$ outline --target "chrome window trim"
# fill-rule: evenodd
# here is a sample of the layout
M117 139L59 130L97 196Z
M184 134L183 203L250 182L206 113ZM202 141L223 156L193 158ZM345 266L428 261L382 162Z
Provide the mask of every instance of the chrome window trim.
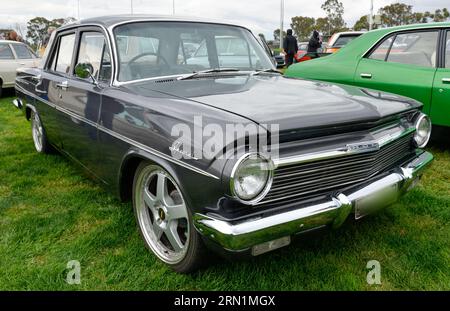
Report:
M393 30L385 34L372 45L371 45L369 49L365 50L367 51L363 53L362 54L361 58L366 58L370 55L368 55L372 50L374 48L385 39L389 36L395 33L395 34L411 32L418 31L430 31L434 30L439 31L450 27L449 25L434 25L431 27L422 27L403 29L399 29Z
M77 37L79 36L79 30L86 27L97 27L101 28L103 32L108 43L108 47L111 52L111 56L114 61L111 62L111 66L112 74L108 84L108 86L114 86L114 81L113 77L114 77L116 70L115 65L115 57L116 59L115 51L112 47L111 40L111 35L107 28L101 24L97 23L88 23L82 24L78 23L74 23L63 27L57 30L55 37L55 41L61 32L65 32L69 30L74 30ZM47 71L46 67L47 67L48 63L53 55L49 55L47 62L45 65L43 70ZM74 51L74 55L78 53L78 46L75 46L76 50Z
M361 148L351 148L352 144L348 144L339 148L317 152L298 155L283 158L273 159L275 167L297 164L341 157L358 154L379 150L382 147L392 142L416 131L415 125L408 124L408 127L404 127L393 135L389 133L376 139L357 143ZM387 126L369 131L370 134L375 135L396 127L397 126L402 126L401 122L397 122Z
M127 143L139 149L154 155L158 157L178 165L205 176L219 180L220 178L210 173L200 169L190 164L184 162L180 160L174 158L162 152L147 146L123 135L114 131L108 129L102 126L97 123L82 117L64 108L58 106L24 89L20 86L16 84L15 88L20 91L34 98L39 101L44 103L53 108L61 112L66 114L75 119L98 129L99 130Z

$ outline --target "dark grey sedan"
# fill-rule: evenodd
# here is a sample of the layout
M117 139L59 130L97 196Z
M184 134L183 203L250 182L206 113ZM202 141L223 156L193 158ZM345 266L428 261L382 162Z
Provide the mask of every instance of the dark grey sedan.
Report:
M223 22L134 15L94 18L58 29L51 40L41 69L21 69L16 78L17 99L13 102L31 122L33 141L38 152L45 153L57 150L79 164L122 200L132 200L138 226L146 246L160 259L178 272L189 272L204 264L208 248L223 254L247 254L255 256L288 245L297 234L325 227L339 228L350 215L360 218L390 204L413 186L433 157L422 149L427 144L431 130L429 118L420 112L421 104L408 98L347 86L285 78L277 71L264 49L248 29Z

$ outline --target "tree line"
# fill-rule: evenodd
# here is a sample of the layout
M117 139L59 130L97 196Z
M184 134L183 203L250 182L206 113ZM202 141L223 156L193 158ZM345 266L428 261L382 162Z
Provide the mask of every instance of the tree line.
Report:
M313 30L317 30L326 36L330 36L337 32L347 31L351 29L356 31L369 29L368 15L363 15L350 29L346 24L343 18L344 10L344 4L338 0L326 0L321 7L326 16L317 18L304 16L298 16L292 17L290 26L297 37L300 41L307 41L311 35ZM413 6L401 3L395 3L379 9L378 14L380 18L379 24L373 25L374 29L380 27L382 28L417 23L441 22L449 19L450 15L447 8L437 9L433 12L413 12ZM275 40L278 41L280 37L280 29L276 29L273 34ZM283 38L286 34L283 31Z

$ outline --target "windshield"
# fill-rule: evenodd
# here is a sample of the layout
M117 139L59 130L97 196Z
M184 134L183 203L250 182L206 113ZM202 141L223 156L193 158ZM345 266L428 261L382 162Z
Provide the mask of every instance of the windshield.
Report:
M204 23L172 22L137 22L116 27L114 33L119 59L119 69L118 80L122 82L164 76L190 74L196 72L211 69L231 68L246 71L252 71L273 68L273 65L264 50L254 37L249 31L239 27Z

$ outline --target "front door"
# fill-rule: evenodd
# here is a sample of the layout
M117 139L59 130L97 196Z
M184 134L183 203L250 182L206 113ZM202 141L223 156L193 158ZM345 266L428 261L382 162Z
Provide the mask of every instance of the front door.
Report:
M98 144L98 138L97 127L101 105L102 92L109 82L110 75L110 71L104 68L104 59L109 59L109 49L103 33L95 28L80 28L78 33L74 59L74 67L79 63L88 64L92 69L92 77L85 78L77 77L72 69L72 78L68 80L62 92L60 107L65 111L66 115L61 125L62 129L62 141L64 151L70 156L78 161L93 173L95 172L101 160Z
M446 39L442 42L445 42L445 47L440 50L443 52L444 58L442 59L444 64L443 68L439 68L436 73L433 87L432 100L431 110L430 115L432 119L433 124L444 126L450 126L450 30L446 32Z
M356 85L376 89L401 95L416 99L424 104L423 112L430 114L431 95L434 77L436 72L437 56L437 46L439 35L439 30L428 30L426 31L419 31L399 33L393 34L385 39L368 55L360 60L354 79Z

